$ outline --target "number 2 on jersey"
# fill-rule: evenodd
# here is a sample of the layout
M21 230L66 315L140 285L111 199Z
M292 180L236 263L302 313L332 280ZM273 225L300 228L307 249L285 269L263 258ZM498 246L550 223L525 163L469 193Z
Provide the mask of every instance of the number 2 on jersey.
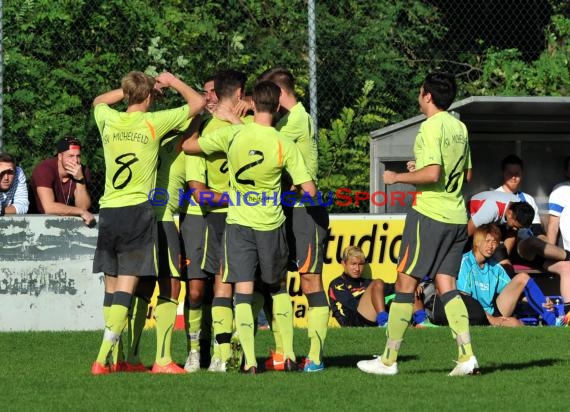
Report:
M246 185L250 185L255 187L255 181L251 179L240 179L240 175L247 170L257 165L261 164L264 160L264 156L263 152L256 150L250 150L248 154L251 156L261 156L253 161L239 168L235 175L236 182Z

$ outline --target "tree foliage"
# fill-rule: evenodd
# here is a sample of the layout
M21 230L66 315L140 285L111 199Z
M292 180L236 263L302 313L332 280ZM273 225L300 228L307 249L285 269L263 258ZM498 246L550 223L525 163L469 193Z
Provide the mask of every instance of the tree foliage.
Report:
M473 95L508 95L551 96L568 96L570 92L570 73L568 69L570 58L570 19L562 15L554 15L550 24L546 29L547 46L536 61L526 62L521 58L521 52L516 49L499 50L494 48L488 49L483 57L478 59L473 65L480 76L470 82L466 82L464 86L467 93Z
M335 204L338 199L336 191L341 188L345 194L351 193L354 199L354 193L358 191L369 192L369 168L370 160L368 151L370 138L369 132L380 125L385 125L394 114L388 107L376 106L372 103L375 99L375 83L369 79L364 84L361 90L361 96L357 98L353 107L344 107L341 111L340 116L332 121L329 128L320 128L319 133L319 188L325 193L332 193L331 212L354 212L358 213L369 212L368 203L354 200L352 204L340 207ZM347 202L343 199L342 204Z
M130 70L141 70L153 75L167 69L195 87L217 70L229 67L249 73L249 88L261 72L274 65L284 65L296 76L298 97L309 107L308 87L307 2L303 0L227 0L223 2L208 0L185 1L181 0L8 0L4 3L4 150L16 155L28 174L39 161L55 153L55 141L67 135L76 135L84 144L84 158L96 177L95 198L102 194L104 165L101 145L91 112L92 98L103 92L119 86L121 77ZM462 93L489 94L567 95L570 83L568 69L570 27L567 1L551 0L554 17L548 27L548 43L539 59L529 62L521 58L520 50L488 48L481 54L458 53L443 63L444 40L453 34L443 22L442 0L394 0L390 2L367 0L323 0L316 2L317 29L318 124L320 128L320 179L322 187L332 190L350 184L352 189L367 188L369 180L368 153L369 132L417 113L417 87L427 72L440 67L450 67L463 82ZM180 104L180 97L170 92L158 108ZM342 211L366 211L365 206Z

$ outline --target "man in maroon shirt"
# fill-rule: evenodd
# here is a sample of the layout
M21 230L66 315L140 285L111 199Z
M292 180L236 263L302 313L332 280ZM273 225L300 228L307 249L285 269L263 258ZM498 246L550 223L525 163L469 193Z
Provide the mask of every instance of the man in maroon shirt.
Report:
M67 137L57 142L57 155L43 161L36 166L32 173L31 186L35 199L37 209L39 213L69 216L77 216L82 218L86 225L90 226L95 223L94 216L88 210L91 205L91 199L88 190L90 179L89 169L81 164L81 146L78 140L73 137Z

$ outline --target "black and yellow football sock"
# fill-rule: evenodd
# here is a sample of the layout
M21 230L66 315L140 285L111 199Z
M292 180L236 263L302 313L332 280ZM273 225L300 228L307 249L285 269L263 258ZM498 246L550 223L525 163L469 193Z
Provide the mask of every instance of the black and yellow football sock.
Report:
M236 328L243 351L245 359L245 369L248 369L253 366L257 367L256 356L255 358L254 327L254 323L251 304L253 299L253 294L247 294L235 293L235 300L236 304L235 309L235 318Z
M293 314L291 301L287 292L286 291L282 291L272 295L273 303L273 315L275 320L274 324L278 326L279 335L281 340L281 351L278 352L276 347L277 353L283 353L285 359L290 359L294 361L296 360L293 345Z
M311 293L306 295L309 307L307 325L308 323L308 336L310 340L310 347L308 356L311 361L316 364L320 364L322 361L323 348L327 333L329 317L329 307L324 291Z
M120 339L123 330L127 322L127 317L132 297L130 293L118 291L113 294L113 302L108 311L105 321L105 328L104 335L97 358L97 362L103 365L113 363L113 351Z
M201 353L208 353L208 357L210 352L212 344L212 338L213 334L212 327L212 308L211 304L206 304L202 303L202 313L201 328L199 342L199 348L201 349Z
M468 313L465 305L457 289L446 293L440 296L441 300L443 304L447 319L452 332L452 335L456 340L458 347L458 359L460 362L467 361L473 354L471 342Z
M156 307L154 311L154 315L156 322L156 340L157 338L156 357L155 362L161 366L165 366L172 361L171 350L172 334L176 320L178 301L162 296L158 296Z
M139 355L139 348L140 340L147 318L147 314L150 301L143 296L135 296L131 305L131 309L128 324L127 344L128 343L127 361L132 364L137 364L141 363Z
M225 362L231 357L231 339L233 328L233 320L232 299L228 298L214 297L212 304L212 320L214 336L217 344L214 347L214 351L212 358L217 358Z
M414 293L405 293L397 292L390 307L389 316L387 326L387 339L385 349L381 358L385 365L390 366L397 361L398 354L400 346L411 320L413 312Z

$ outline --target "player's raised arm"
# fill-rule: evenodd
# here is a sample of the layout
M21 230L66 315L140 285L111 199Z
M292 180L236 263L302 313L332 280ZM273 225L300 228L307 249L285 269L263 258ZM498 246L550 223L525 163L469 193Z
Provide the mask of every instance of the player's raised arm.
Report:
M206 100L202 95L172 74L168 72L164 72L156 77L157 88L167 87L171 87L181 94L188 104L189 108L190 108L188 117L194 116L202 111L206 104Z
M93 108L99 104L103 104L112 105L117 103L124 99L124 94L122 88L118 88L104 93L96 97L93 102Z

